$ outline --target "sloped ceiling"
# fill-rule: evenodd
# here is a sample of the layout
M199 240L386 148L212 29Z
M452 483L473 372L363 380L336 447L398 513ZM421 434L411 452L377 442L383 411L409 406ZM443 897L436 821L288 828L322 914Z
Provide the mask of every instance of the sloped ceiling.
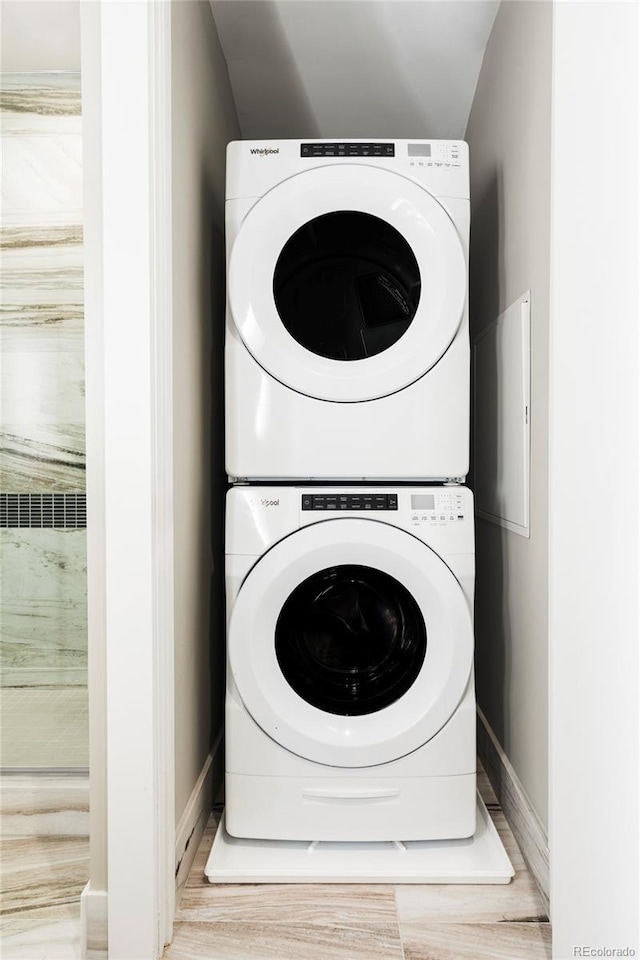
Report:
M244 139L309 137L422 138L463 138L487 41L499 6L499 0L210 0L222 47L226 57Z

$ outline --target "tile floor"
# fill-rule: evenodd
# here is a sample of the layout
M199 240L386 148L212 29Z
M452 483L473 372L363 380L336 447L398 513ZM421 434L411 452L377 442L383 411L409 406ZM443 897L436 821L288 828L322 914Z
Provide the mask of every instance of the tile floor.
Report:
M220 814L219 807L213 814L198 851L177 911L173 944L165 951L165 960L320 960L548 960L551 956L551 931L541 899L483 772L478 776L481 790L517 873L510 885L246 885L212 885L205 881L203 872ZM84 838L14 838L1 842L2 868L1 952L4 960L45 960L79 958L79 897L88 873L88 840Z
M202 874L218 822L219 811L213 814L196 856L178 908L172 944L165 953L165 960L297 960L414 960L548 960L551 956L551 930L542 901L484 773L478 775L481 792L517 873L508 885L236 885L210 885Z
M2 859L0 925L0 953L4 960L46 960L80 958L80 894L88 879L89 865L89 840L85 837L31 837L3 839L0 843L0 855Z

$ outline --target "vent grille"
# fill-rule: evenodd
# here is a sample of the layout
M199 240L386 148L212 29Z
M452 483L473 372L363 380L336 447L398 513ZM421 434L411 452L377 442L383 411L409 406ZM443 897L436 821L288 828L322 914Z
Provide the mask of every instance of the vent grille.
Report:
M86 493L18 494L14 493L0 493L0 528L86 528Z

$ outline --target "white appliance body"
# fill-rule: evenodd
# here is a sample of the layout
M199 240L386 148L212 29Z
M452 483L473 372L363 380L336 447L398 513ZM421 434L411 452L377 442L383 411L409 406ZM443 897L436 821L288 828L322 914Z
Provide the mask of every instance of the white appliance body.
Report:
M228 146L226 200L227 300L225 348L226 408L226 469L232 479L260 480L297 479L445 480L465 478L469 464L469 396L468 253L470 209L467 145L461 141L381 141L374 143L357 142L237 141Z
M226 755L226 828L235 837L284 840L366 841L455 839L472 836L475 830L475 700L473 662L474 531L472 493L464 487L237 487L227 493L226 565L227 627Z

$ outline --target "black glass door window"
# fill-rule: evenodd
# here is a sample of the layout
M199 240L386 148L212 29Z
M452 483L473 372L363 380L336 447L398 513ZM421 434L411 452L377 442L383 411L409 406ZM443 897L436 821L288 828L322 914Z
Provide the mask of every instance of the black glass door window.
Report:
M372 215L351 211L337 211L315 218L296 231L285 245L277 262L274 275L274 296L277 309L285 327L298 343L315 354L332 359L350 361L374 356L397 342L410 326L418 305L420 294L420 274L416 258L404 237L388 223Z
M304 580L292 593L284 604L276 625L275 638L276 656L284 677L297 694L314 706L329 713L346 716L370 714L394 703L409 690L419 673L425 657L427 640L425 624L418 605L407 589L391 576L377 569L358 565L340 565L325 569Z

